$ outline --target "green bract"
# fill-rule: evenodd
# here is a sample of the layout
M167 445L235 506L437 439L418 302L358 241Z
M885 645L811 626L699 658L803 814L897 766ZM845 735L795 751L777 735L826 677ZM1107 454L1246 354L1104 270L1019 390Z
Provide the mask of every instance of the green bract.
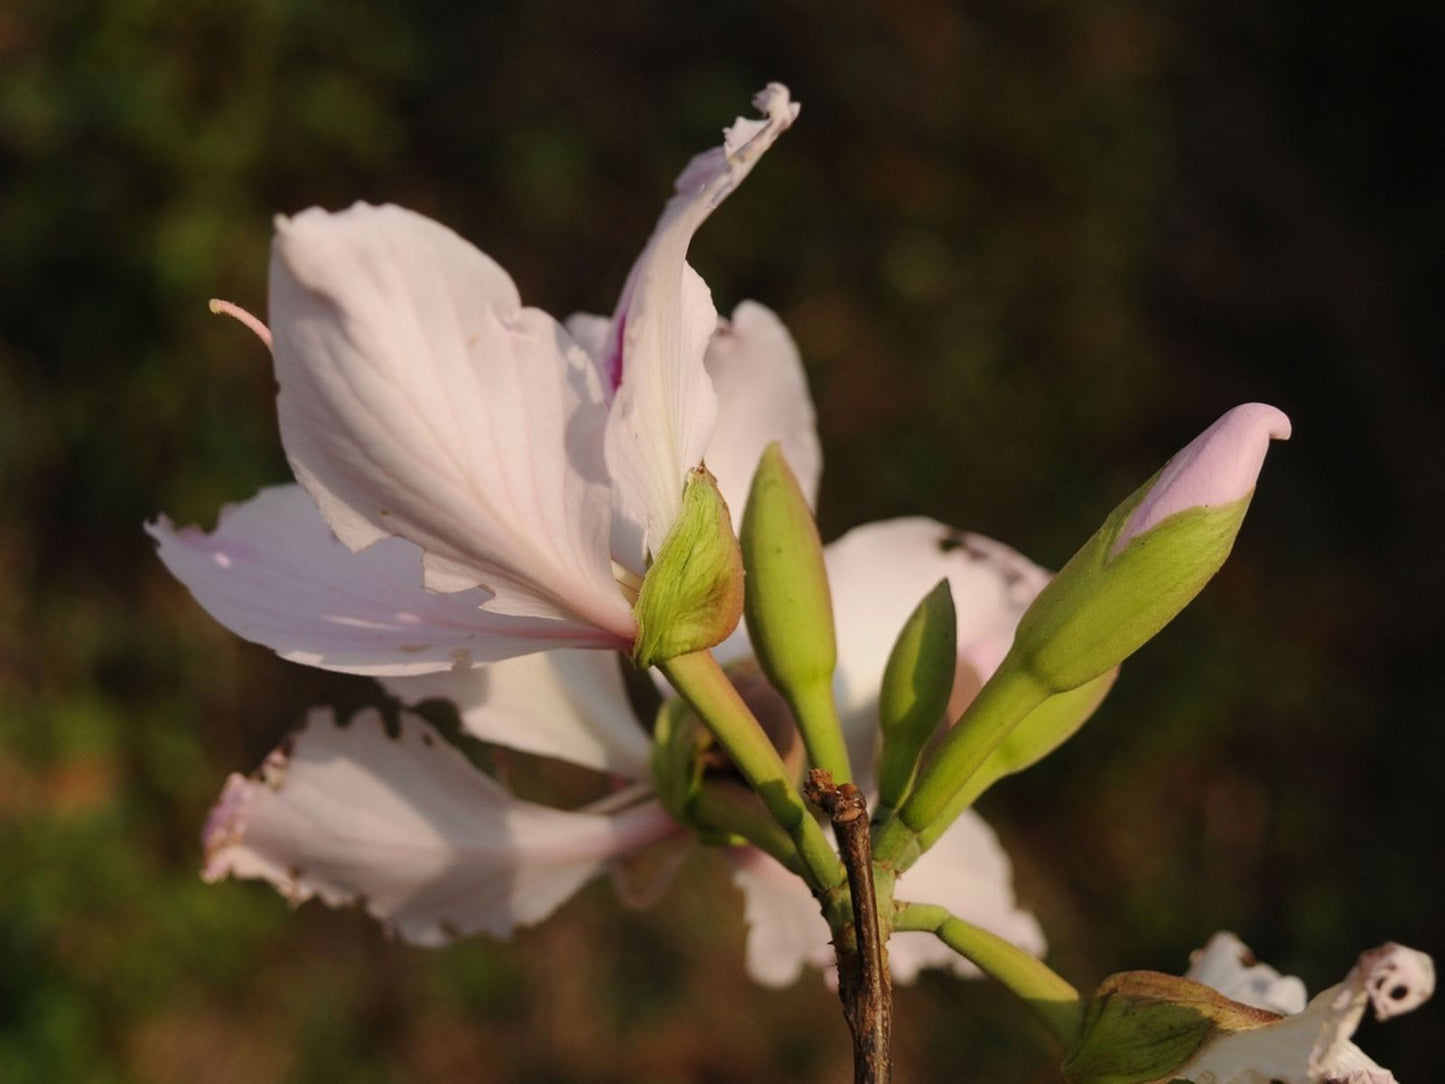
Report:
M632 657L639 667L646 667L711 647L725 639L737 625L742 608L743 572L737 540L732 531L729 511L712 475L703 467L691 471L684 491L682 511L645 576L634 610L638 629Z

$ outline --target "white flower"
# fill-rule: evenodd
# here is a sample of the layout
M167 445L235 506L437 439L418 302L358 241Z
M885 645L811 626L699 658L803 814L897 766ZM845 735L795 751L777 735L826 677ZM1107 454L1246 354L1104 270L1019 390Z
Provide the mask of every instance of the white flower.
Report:
M317 896L332 904L358 899L410 941L429 944L476 929L498 935L541 919L590 877L632 851L677 831L652 795L648 775L649 739L632 714L614 655L563 649L467 670L385 679L389 689L410 704L441 696L456 701L467 733L492 743L610 773L624 788L603 805L568 813L517 800L430 733L425 722L403 711L399 738L386 737L377 718L366 714L344 729L320 714L254 778L233 777L207 829L207 876L264 876L295 900ZM860 527L827 548L839 643L838 694L847 737L862 778L871 772L876 734L874 712L886 650L919 596L945 575L958 601L961 696L970 696L1004 651L1018 618L1047 576L1008 548L916 518ZM900 894L911 901L939 904L1037 954L1045 947L1038 924L1014 902L1009 862L992 831L970 811L901 879ZM807 962L824 967L832 960L828 929L803 882L756 850L734 849L735 879L746 896L749 971L760 981L775 986L793 981ZM906 932L890 941L890 961L898 981L910 981L923 966L947 966L970 976L977 972L930 935Z
M444 227L407 210L359 205L335 215L315 209L278 221L271 268L269 330L278 381L281 438L302 489L271 490L223 515L215 533L176 529L164 517L149 526L164 562L218 621L298 662L361 674L417 674L566 646L628 650L637 630L628 593L677 516L685 477L705 456L717 476L750 469L762 447L749 448L749 436L782 423L799 474L818 473L810 410L786 331L768 310L745 302L729 324L719 322L706 287L684 259L692 234L798 114L784 87L770 84L755 100L765 117L731 125L722 144L690 163L627 281L613 318L577 317L564 326L522 302L511 279L492 260ZM767 409L757 419L741 416L713 448L717 401L713 370L753 383Z

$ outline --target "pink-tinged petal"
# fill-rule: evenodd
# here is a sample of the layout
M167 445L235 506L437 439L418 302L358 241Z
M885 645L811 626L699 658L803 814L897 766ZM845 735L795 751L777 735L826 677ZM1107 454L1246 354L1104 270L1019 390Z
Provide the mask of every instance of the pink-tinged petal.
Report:
M1277 970L1255 959L1249 949L1234 934L1222 931L1215 934L1205 947L1191 954L1190 967L1183 977L1213 988L1231 1000L1284 1015L1289 1015L1303 1011L1308 1000L1305 986L1298 977L1281 975Z
M355 551L394 534L423 547L427 587L442 592L485 586L494 612L584 620L629 640L636 630L629 606L614 583L609 548L610 488L601 448L607 407L594 365L549 315L522 305L513 282L494 262L443 226L401 208L358 205L336 215L313 209L278 223L271 268L270 315L278 380L280 429L291 464L339 538Z
M899 880L896 894L899 899L942 906L958 917L1007 940L1032 955L1041 957L1047 949L1042 929L1032 913L1018 908L1013 889L1011 863L992 829L973 810L967 810ZM980 971L929 933L908 932L895 935L889 942L889 957L894 978L901 983L913 982L919 970L931 967L946 968L963 977L978 977Z
M1299 1012L1251 1028L1218 1032L1184 1065L1174 1070L1173 1076L1200 1084L1258 1084L1261 1080L1287 1084L1394 1084L1395 1076L1368 1057L1351 1039L1368 1009L1381 1021L1416 1009L1432 996L1436 980L1430 956L1394 943L1362 954L1343 982L1318 994ZM1258 985L1240 963L1232 969L1219 956L1242 947L1236 940L1218 948L1213 941L1197 958L1186 977L1205 983L1211 971L1221 973L1228 984Z
M834 686L855 769L865 780L871 776L877 736L876 706L886 662L896 638L916 605L942 578L949 581L956 611L960 674L955 699L963 698L990 676L1010 646L1020 617L1048 580L1049 574L1010 548L978 535L959 532L927 518L911 517L869 524L852 530L826 548L825 555L832 594L838 646L838 667Z
M1147 495L1133 511L1112 547L1111 554L1117 554L1133 539L1173 515L1195 507L1211 508L1227 505L1243 499L1253 491L1271 440L1288 440L1292 424L1284 413L1267 404L1251 403L1232 408L1170 460Z
M810 504L815 503L822 465L815 413L798 350L785 326L772 311L750 300L739 305L729 321L720 324L708 346L704 362L717 396L717 421L704 458L732 512L735 529L740 523L752 478L766 445L776 440Z
M617 489L617 509L639 528L644 544L655 552L679 514L685 477L702 459L712 433L718 403L704 367L704 354L718 322L708 289L685 260L690 241L704 220L746 176L761 156L796 116L798 109L782 86L772 83L753 100L764 116L761 120L738 119L726 132L723 145L695 157L680 176L653 234L630 273L613 318L611 341L602 364L618 391L607 423L606 459ZM631 553L618 554L629 565L637 559Z
M650 739L636 718L626 692L617 654L595 651L548 651L473 669L383 680L388 690L411 706L435 697L455 702L464 726L474 736L499 745L567 761L634 780L649 779Z
M433 945L476 931L503 938L518 927L538 923L614 860L670 834L676 827L654 801L611 815L565 812L518 800L430 730L422 720L403 712L398 736L390 737L375 710L361 711L346 728L336 726L329 710L318 709L252 780L233 775L206 826L204 878L265 878L295 904L316 897L333 907L364 900L367 911L412 944Z
M337 540L305 490L293 485L264 489L252 500L223 509L217 529L209 534L195 527L175 528L165 516L147 525L162 561L214 618L245 639L262 644L289 660L327 669L366 674L417 674L559 647L619 647L619 639L595 626L574 621L508 616L479 609L487 595L475 590L439 596L422 588L422 551L405 539L385 539L356 554Z

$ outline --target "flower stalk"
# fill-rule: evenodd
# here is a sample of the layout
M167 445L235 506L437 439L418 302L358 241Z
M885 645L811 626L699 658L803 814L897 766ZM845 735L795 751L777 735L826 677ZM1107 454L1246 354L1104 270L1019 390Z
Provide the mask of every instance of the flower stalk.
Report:
M774 746L711 653L706 651L679 656L662 663L658 667L697 714L776 820L794 842L803 864L803 875L811 890L821 900L838 892L845 880L845 870L791 779Z
M1082 1024L1084 1008L1077 990L1042 962L1000 937L953 915L941 906L900 902L894 907L893 928L897 931L929 931L1022 1001L1062 1047L1069 1049L1076 1040Z
M839 993L853 1040L854 1084L889 1084L891 1073L892 986L886 958L886 930L882 922L874 878L867 804L863 793L853 783L834 784L828 772L814 768L805 786L806 797L830 815L847 875L851 902L851 929L833 931L839 975Z
M953 807L955 797L1015 726L1049 697L1049 691L1021 669L1011 664L1011 655L987 682L946 737L937 754L925 765L911 794L896 816L881 824L874 839L875 860L899 873L911 866L923 849L919 837L928 830L934 838L952 821L943 819L951 811L955 818L962 810Z

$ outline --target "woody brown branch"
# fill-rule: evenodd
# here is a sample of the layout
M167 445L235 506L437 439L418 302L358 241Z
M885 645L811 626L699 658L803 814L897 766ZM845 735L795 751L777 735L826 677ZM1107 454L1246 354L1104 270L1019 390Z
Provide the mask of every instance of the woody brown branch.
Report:
M839 994L853 1041L855 1084L888 1084L891 1078L891 1026L892 1000L891 981L879 927L877 902L873 878L868 812L864 795L853 783L834 785L830 772L813 769L805 785L805 795L831 817L847 876L852 904L851 928L835 932L834 943L839 972Z

